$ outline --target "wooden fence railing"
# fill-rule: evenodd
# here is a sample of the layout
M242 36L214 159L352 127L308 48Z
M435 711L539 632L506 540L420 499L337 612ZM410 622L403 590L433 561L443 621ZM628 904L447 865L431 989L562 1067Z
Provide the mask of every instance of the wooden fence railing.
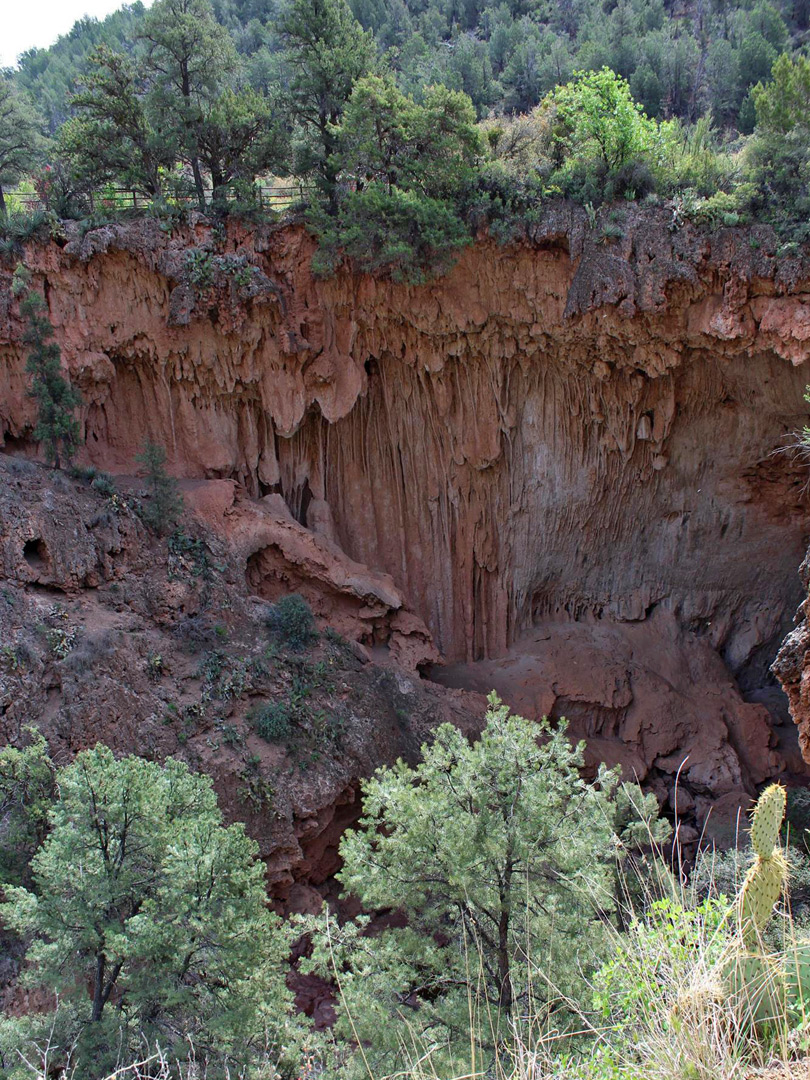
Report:
M288 185L258 184L253 187L259 207L280 210L306 197L306 189L304 184ZM90 196L91 209L135 209L144 208L151 202L147 197L133 190L121 188L107 188ZM44 208L43 202L35 192L5 191L8 204L11 208L18 208L28 212ZM169 205L198 206L197 194L166 197ZM225 195L226 201L233 201L235 196L226 190ZM207 190L206 197L207 205L211 205L212 193Z

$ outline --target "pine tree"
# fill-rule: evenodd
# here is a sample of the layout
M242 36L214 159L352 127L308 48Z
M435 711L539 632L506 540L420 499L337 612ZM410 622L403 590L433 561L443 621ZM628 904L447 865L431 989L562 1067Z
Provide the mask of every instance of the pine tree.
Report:
M452 1076L470 1040L470 1009L481 1010L480 1048L492 1053L515 1016L552 1017L556 1031L578 1022L590 999L587 970L597 968L606 942L602 928L615 904L613 876L620 837L634 843L634 821L653 813L653 804L638 792L629 807L615 773L601 766L595 784L581 778L583 744L572 746L562 724L532 723L514 716L492 694L485 729L475 744L450 723L440 726L415 769L400 761L363 783L363 815L356 829L346 831L339 846L343 865L337 876L347 894L361 902L364 911L396 911L406 916L366 936L367 916L316 929L313 969L338 974L341 995L336 1032L363 1044L356 1075L347 1067L344 1076L410 1074L406 1057L411 1046L432 1045L431 1075ZM550 981L534 976L536 955ZM480 1075L490 1075L485 1060Z
M289 1016L290 996L284 984L291 935L267 908L263 868L256 845L240 823L225 827L210 779L169 758L163 766L134 756L116 760L110 749L100 745L84 751L58 774L58 797L49 815L49 833L31 862L31 889L4 884L3 922L29 939L25 982L60 994L58 1012L0 1028L0 1060L16 1059L15 1046L35 1054L36 1038L25 1040L31 1024L51 1030L56 1023L75 1050L71 1076L106 1077L117 1061L159 1044L173 1057L188 1058L191 1046L206 1063L205 1076L221 1078L241 1071L266 1052L277 1062L293 1034Z
M143 508L142 515L147 524L162 536L175 526L183 510L183 501L176 482L166 471L166 453L163 447L147 439L141 452L136 456L136 460L143 468L150 490L150 498Z
M20 310L27 323L22 342L31 347L25 369L31 377L29 393L38 403L37 422L33 437L42 444L47 461L59 469L63 460L69 462L80 444L80 425L73 412L81 403L81 394L62 373L60 348L53 339L54 329L48 317L45 300L39 292L29 291L21 303Z
M354 16L346 0L291 0L279 24L279 33L284 46L283 60L289 82L288 104L293 117L301 127L304 138L299 147L299 171L314 173L334 209L337 168L334 156L337 145L335 126L339 123L355 82L374 69L376 51L372 35L364 31Z
M205 205L205 194L195 133L208 107L218 99L228 79L239 63L233 42L226 30L217 23L209 0L157 0L146 16L139 37L146 45L145 67L153 87L150 93L150 106L157 124L161 124L177 138L192 169L197 197L202 210Z
M0 218L6 217L6 207L3 189L5 185L14 183L25 173L33 168L42 140L40 132L41 119L31 104L16 89L10 80L0 75Z

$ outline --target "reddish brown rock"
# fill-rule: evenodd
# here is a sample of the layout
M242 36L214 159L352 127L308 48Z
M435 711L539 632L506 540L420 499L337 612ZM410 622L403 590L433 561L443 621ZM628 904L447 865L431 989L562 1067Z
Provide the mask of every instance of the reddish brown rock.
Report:
M494 662L469 678L483 689L490 682L526 711L566 711L591 742L589 753L635 770L666 801L679 765L688 753L689 788L699 820L718 792L731 804L783 766L763 704L772 690L767 669L800 597L796 577L809 530L804 466L789 454L775 453L804 421L810 272L800 260L777 260L775 240L766 229L708 232L672 221L669 212L628 209L618 244L602 244L580 207L551 207L526 243L505 249L484 241L470 248L447 278L419 288L342 271L326 282L310 274L312 240L300 226L246 231L234 224L220 249L203 220L170 237L148 221L71 234L66 245L29 246L25 257L47 299L66 364L82 389L86 458L117 474L128 474L146 434L167 446L172 471L188 480L187 498L229 559L234 588L270 601L295 588L306 596L319 618L353 639L353 659L365 670L369 656L416 671L440 657L455 663ZM77 545L54 567L47 521L24 519L31 547L3 557L24 587L91 587L122 560L114 528L90 543L79 528ZM8 296L0 332L0 432L9 451L31 453L32 401L27 397L19 309ZM157 626L200 617L200 596L181 582L169 582L148 593ZM296 865L327 865L331 848L306 854L295 824L278 850L278 882ZM212 285L196 292L185 269L190 246L211 258ZM352 779L345 769L316 799L321 808L335 805ZM508 673L515 656L527 669L514 696ZM293 812L297 823L311 818L304 803ZM417 697L430 691L410 676ZM121 588L137 593L125 571ZM322 835L332 826L315 813Z
M810 618L810 598L806 598L802 604L797 615L798 625L788 634L783 642L772 668L788 698L791 714L798 728L800 745L804 760L810 763ZM801 581L806 592L810 588L810 554L801 565Z

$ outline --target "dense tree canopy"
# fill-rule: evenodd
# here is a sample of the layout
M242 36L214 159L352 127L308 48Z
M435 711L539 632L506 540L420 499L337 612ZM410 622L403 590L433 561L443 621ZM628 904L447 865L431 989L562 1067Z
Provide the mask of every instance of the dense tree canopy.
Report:
M360 898L366 911L397 910L403 918L374 934L374 949L368 949L362 922L330 927L316 941L316 962L338 971L343 1004L340 1023L366 1045L365 1064L373 1075L395 1073L405 1062L410 1041L446 1047L446 1055L433 1058L438 1075L454 1075L453 1054L463 1057L473 1015L480 1016L483 1030L476 1035L493 1049L514 1017L531 1014L539 1025L549 1021L560 1030L570 1021L569 1007L588 1003L588 973L597 967L605 941L601 926L615 906L614 859L621 842L617 834L617 775L603 769L594 785L581 779L582 747L571 746L564 729L512 717L493 695L481 739L472 744L453 725L442 725L415 769L403 763L381 771L363 786L363 815L359 829L346 833L339 848L344 864L338 875L347 893ZM657 817L657 804L637 793L637 809ZM531 957L540 949L547 978L540 977ZM623 832L635 813L623 818Z
M209 1061L209 1076L224 1075L230 1060L242 1065L257 1052L280 1058L288 1001L282 970L290 941L266 906L263 867L241 824L225 828L209 778L192 774L184 764L170 759L162 766L132 756L117 761L109 749L100 746L82 753L58 774L58 796L51 811L47 836L31 863L31 887L7 886L0 914L7 925L30 938L26 979L33 986L45 985L60 994L62 1014L54 1020L31 1018L28 1026L67 1025L78 1047L72 1064L84 1075L106 1075L122 1052L134 1054L158 1043L183 1057L192 1045L199 1060Z
M608 201L684 197L688 212L711 224L735 224L753 215L774 224L795 243L808 236L809 175L801 115L804 37L810 4L765 0L709 0L675 15L661 0L575 0L561 4L454 0L158 0L148 11L136 4L102 22L84 21L51 49L25 55L8 86L30 89L58 136L50 151L45 208L78 216L119 205L117 186L164 213L195 200L201 210L262 212L261 184L294 177L319 247L315 272L331 272L346 257L362 268L416 281L445 269L482 226L503 241L525 235L545 200L563 195L595 208ZM37 158L35 124L28 113L25 162L12 161L5 173L13 178L31 169ZM66 88L57 109L51 97L54 85ZM2 114L0 110L0 211L2 206ZM289 188L270 197L289 206ZM15 90L15 108L29 108Z
M41 141L40 136L41 121L30 102L20 93L12 81L0 75L0 216L5 216L6 209L3 187L13 184L34 167Z

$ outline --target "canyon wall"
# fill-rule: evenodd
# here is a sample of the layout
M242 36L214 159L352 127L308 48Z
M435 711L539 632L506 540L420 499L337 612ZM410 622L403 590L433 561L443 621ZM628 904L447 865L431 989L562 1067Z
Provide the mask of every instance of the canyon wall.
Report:
M418 287L341 271L328 281L314 279L309 265L313 242L301 225L215 233L203 220L171 236L150 220L107 227L26 248L25 259L46 298L66 364L82 391L86 459L114 473L132 473L135 454L147 435L167 446L172 471L189 478L234 479L253 499L280 495L293 517L360 564L389 576L415 618L424 620L443 659L460 665L504 656L538 627L560 625L630 628L637 624L673 627L660 641L665 652L696 641L721 657L731 675L739 716L720 725L755 733L736 757L756 759L725 784L745 787L778 770L764 708L740 699L774 702L768 667L802 597L797 572L808 541L807 468L785 445L806 419L804 362L810 354L810 272L799 259L779 257L768 229L703 230L672 221L665 210L627 210L614 240L579 207L550 207L525 244L502 248L484 238L469 248L446 279ZM32 403L27 397L19 310L8 292L0 303L0 432L8 451L31 451ZM678 751L701 731L700 689L687 662L670 696L692 691L690 731L673 749L651 751L641 772L662 757L674 773ZM271 597L280 572L271 546L251 555L245 568L252 590ZM364 642L385 645L388 631L379 625ZM635 736L620 724L614 733L621 743Z

